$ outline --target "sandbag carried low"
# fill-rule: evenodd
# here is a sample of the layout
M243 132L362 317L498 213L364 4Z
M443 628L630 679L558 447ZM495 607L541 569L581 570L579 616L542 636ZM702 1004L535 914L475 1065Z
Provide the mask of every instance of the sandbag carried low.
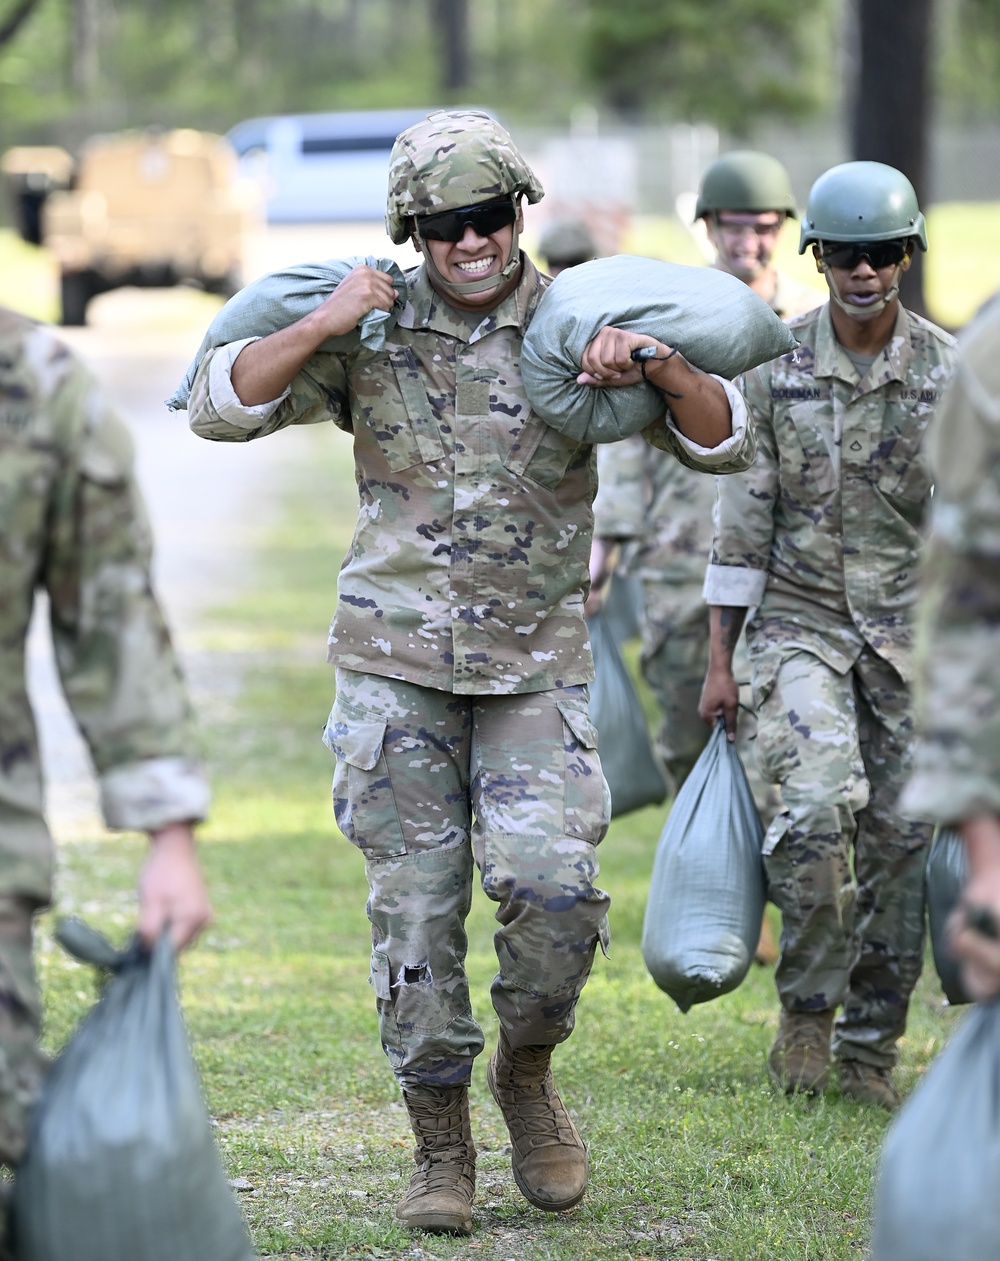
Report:
M613 629L604 612L600 611L588 619L596 680L590 686L589 715L598 733L598 752L611 795L613 819L642 807L662 802L667 796L667 782L662 768L653 752L642 706L619 650Z
M405 278L399 266L391 259L368 256L353 256L348 258L296 265L262 276L246 286L226 302L213 319L179 387L165 402L170 410L186 409L197 369L210 349L253 336L262 337L286 327L310 313L342 282L354 267L363 264L385 272L391 277L398 296L390 312L374 308L348 333L326 339L319 351L350 353L362 347L375 351L384 349L387 334L391 332L406 302L407 290Z
M875 1195L872 1261L1000 1261L1000 1000L974 1007L897 1115L885 1140Z
M948 948L947 921L958 903L966 881L968 868L965 845L961 834L950 828L937 828L930 849L925 875L925 888L928 924L934 963L944 994L952 1006L971 1002L962 982L960 966Z
M585 347L605 325L648 334L677 349L696 367L728 379L796 348L798 341L765 301L737 278L712 268L687 266L633 255L617 255L588 262L561 272L543 294L522 345L521 368L525 391L533 409L553 428L577 441L590 443L613 442L645 428L663 414L664 396L646 382L618 388L592 388L576 383Z
M255 1255L217 1152L175 990L173 950L165 934L150 954L135 944L123 953L78 921L69 921L58 937L77 957L110 970L113 974L98 1004L88 1013L53 1066L32 1119L26 1156L16 1171L12 1213L15 1261L252 1261Z
M766 882L762 856L763 830L740 757L720 721L674 801L656 849L643 929L642 958L657 985L672 997L682 1011L734 989L743 981L753 959L766 900Z

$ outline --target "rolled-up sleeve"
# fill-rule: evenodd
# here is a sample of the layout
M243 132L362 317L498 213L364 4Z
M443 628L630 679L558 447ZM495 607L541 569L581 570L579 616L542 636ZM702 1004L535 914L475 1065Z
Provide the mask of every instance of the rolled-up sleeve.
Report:
M765 591L774 530L774 507L778 491L778 460L769 403L770 393L769 384L756 369L742 382L748 426L756 435L756 457L751 467L717 480L713 527L713 543L703 591L705 601L711 605L750 608L759 604Z
M704 447L682 434L668 410L663 420L643 430L643 435L650 444L670 452L686 466L701 472L720 474L733 474L748 468L753 464L756 452L755 426L743 395L735 384L721 377L710 374L723 387L730 407L732 432L730 436L714 447Z
M162 757L116 766L99 777L102 812L109 828L140 831L154 831L174 822L200 822L207 816L209 805L209 789L207 781L198 763L186 757Z

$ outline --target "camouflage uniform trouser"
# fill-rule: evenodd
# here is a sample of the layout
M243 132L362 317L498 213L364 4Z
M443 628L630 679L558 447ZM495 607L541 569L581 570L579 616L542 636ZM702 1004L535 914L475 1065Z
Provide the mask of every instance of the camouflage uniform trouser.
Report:
M832 1045L836 1056L890 1068L896 1060L896 1042L905 1030L908 1002L922 966L924 931L924 871L932 827L903 819L896 811L896 800L908 776L913 736L909 690L894 668L866 647L850 672L842 676L807 651L769 651L754 661L754 689L758 707L758 745L764 767L780 784L784 808L767 830L764 848L770 895L782 912L781 956L774 976L781 1001L786 1010L805 1012L843 1007Z
M332 791L339 828L365 854L373 941L371 974L383 1047L402 1086L467 1082L485 1039L472 1013L465 967L467 944L465 921L471 905L474 861L485 893L497 903L495 945L500 968L490 988L493 1004L510 1045L556 1044L572 1033L575 1005L589 975L598 942L607 946L609 897L594 884L599 871L595 848L609 826L610 798L596 752L596 734L587 714L588 689L583 686L513 696L457 695L387 678L338 669L336 699L324 739L338 756Z
M655 744L668 773L674 793L682 785L708 741L712 728L701 719L698 710L708 664L709 620L707 607L702 603L699 588L697 604L674 621L647 624L641 659L642 674L663 716ZM735 677L741 681L741 710L737 727L737 749L744 766L759 813L765 827L780 808L780 796L776 786L763 778L757 754L757 721L749 682L749 667L742 637L734 665ZM663 604L662 592L656 602Z

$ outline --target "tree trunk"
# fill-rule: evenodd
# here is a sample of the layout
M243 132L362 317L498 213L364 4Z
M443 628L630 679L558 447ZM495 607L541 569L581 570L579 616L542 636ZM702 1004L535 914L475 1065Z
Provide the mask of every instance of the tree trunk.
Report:
M6 46L16 35L25 21L39 4L39 0L20 0L11 13L0 22L0 47Z
M440 43L442 59L442 87L446 95L464 91L469 85L470 73L468 0L433 0L433 18Z
M912 182L922 210L926 210L928 133L930 113L929 65L930 53L930 31L933 0L857 0L859 67L852 121L852 151L855 159L880 161L901 170ZM905 306L924 315L922 253L918 251L908 272L904 274L900 292Z
M72 0L73 35L72 58L72 81L74 90L82 99L87 100L93 96L99 80L100 16L100 0Z

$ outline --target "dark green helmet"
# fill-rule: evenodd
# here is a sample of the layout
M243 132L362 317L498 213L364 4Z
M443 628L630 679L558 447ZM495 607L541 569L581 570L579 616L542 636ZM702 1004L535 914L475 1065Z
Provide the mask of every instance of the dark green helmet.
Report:
M788 174L780 162L771 155L759 151L737 150L724 154L707 168L701 180L695 212L696 220L708 214L728 211L754 213L779 212L797 218L797 209Z
M577 219L557 219L549 223L542 233L539 243L539 251L550 265L562 266L592 259L597 254L597 246L587 226Z
M872 161L855 161L834 166L818 178L812 186L801 225L799 253L804 253L808 244L819 241L880 241L901 238L915 238L922 250L927 251L926 227L913 186L902 172L885 164Z

